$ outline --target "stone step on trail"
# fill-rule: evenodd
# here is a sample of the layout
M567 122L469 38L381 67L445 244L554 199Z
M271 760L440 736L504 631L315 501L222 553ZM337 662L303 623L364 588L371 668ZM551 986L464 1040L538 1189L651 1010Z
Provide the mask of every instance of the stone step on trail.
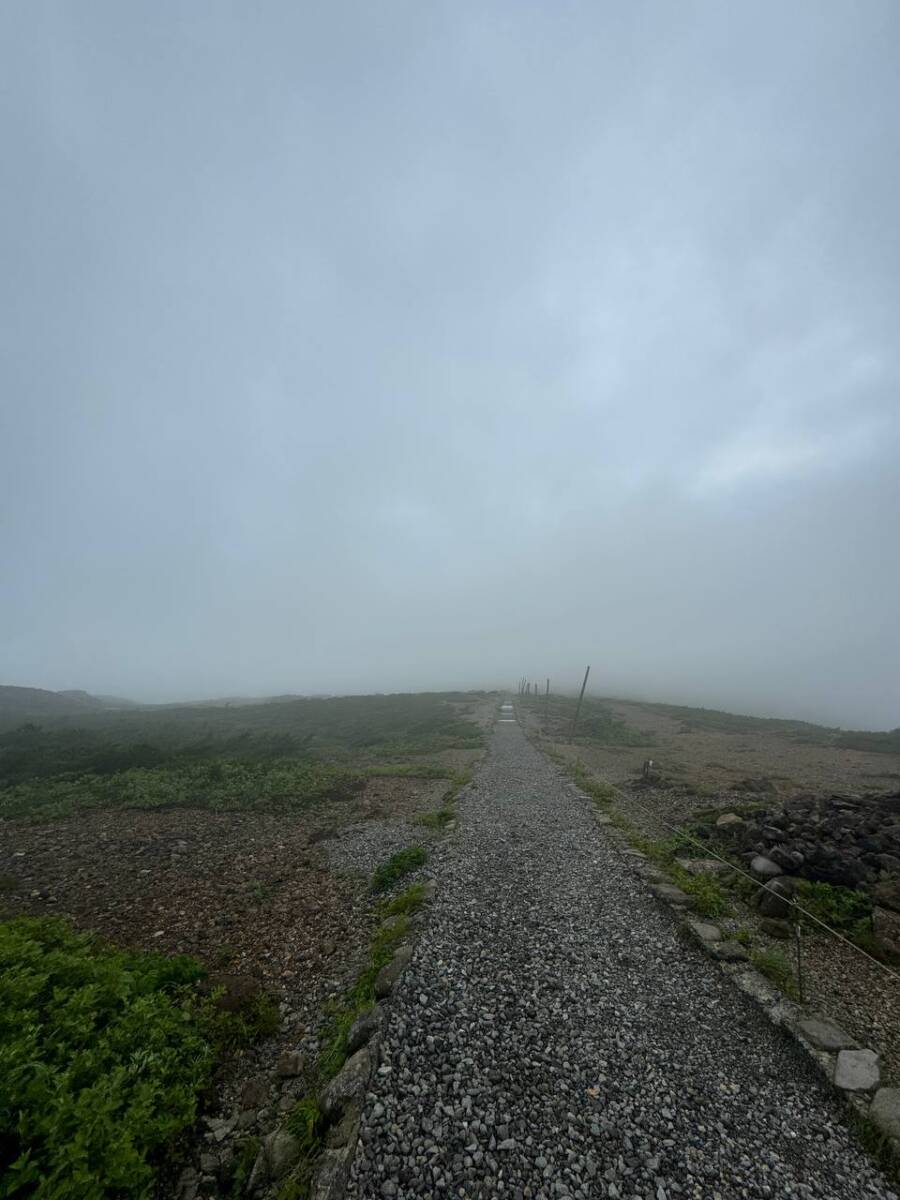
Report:
M553 1199L557 1197L664 1200L796 1197L823 1200L896 1200L895 1193L847 1132L843 1107L800 1049L771 1026L698 945L685 943L672 919L597 826L589 804L570 793L565 780L528 742L517 724L496 729L489 756L459 806L460 826L434 860L439 889L428 923L392 1000L379 1069L370 1087L348 1194L358 1200L386 1197Z

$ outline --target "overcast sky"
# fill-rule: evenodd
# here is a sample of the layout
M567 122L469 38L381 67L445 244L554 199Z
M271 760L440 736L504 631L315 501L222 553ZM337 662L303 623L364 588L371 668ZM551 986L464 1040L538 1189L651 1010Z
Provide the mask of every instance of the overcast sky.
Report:
M139 699L513 684L523 673L575 687L588 661L596 691L883 728L900 725L900 10L896 0L608 3L121 3L20 1L0 9L0 682L123 693Z

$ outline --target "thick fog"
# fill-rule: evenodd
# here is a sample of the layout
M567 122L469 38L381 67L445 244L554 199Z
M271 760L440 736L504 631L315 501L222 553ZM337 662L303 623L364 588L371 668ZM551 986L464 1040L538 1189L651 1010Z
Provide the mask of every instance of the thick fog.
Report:
M894 0L690 3L131 4L7 3L0 15L0 373L0 682L125 694L139 699L513 685L523 673L574 689L589 661L593 691L880 728L900 725L900 469L900 9Z

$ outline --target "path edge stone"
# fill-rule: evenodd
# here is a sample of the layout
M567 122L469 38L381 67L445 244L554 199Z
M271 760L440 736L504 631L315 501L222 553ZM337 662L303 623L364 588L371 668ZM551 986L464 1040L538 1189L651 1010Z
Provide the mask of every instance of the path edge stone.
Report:
M573 797L582 800L600 818L596 822L597 832L602 839L613 843L658 902L669 910L690 939L716 961L720 970L762 1010L767 1019L795 1042L811 1061L832 1092L848 1111L851 1126L861 1120L875 1129L884 1140L890 1158L900 1165L900 1088L891 1080L881 1080L878 1087L868 1092L842 1089L835 1081L839 1049L829 1050L818 1047L803 1034L801 1024L814 1018L827 1022L840 1030L840 1026L827 1015L790 1000L748 962L734 962L722 957L716 952L722 944L704 938L694 926L699 920L679 899L675 902L661 892L657 881L646 876L653 873L643 856L632 849L626 834L598 809L592 797L570 781L569 790ZM847 1047L876 1054L845 1034Z

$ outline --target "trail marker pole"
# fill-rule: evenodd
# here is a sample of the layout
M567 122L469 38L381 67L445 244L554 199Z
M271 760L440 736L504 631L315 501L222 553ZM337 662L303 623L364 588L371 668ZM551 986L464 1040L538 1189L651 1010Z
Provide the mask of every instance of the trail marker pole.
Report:
M578 719L590 670L590 664L586 669L576 709L573 720L570 740L574 741L574 738Z
M549 677L546 681L545 704L545 728L548 724L549 718L549 706L550 684Z
M795 925L796 957L799 1001L802 1005L804 1002L804 987L802 957L802 940L801 927L799 919Z

